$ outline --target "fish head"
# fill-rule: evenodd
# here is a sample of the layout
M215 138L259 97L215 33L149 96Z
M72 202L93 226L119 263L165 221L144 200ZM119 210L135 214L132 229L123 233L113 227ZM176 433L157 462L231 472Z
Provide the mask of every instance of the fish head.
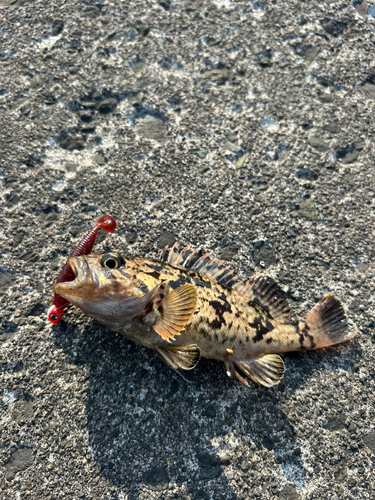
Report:
M151 302L158 289L158 284L149 290L145 291L137 277L136 270L132 262L115 253L101 255L93 254L88 256L84 255L70 258L69 263L75 275L75 280L57 283L54 288L55 293L63 297L79 308L86 314L97 319L108 326L116 328L140 314Z

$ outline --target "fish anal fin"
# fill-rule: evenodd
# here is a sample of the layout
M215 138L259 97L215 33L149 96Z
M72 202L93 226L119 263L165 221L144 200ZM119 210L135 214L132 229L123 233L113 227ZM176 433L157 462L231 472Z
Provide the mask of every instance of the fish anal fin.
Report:
M156 323L153 327L156 333L157 333L165 340L169 342L174 339L174 336L179 335L193 315L197 307L197 291L195 285L187 284L179 287L169 292L159 305L159 317Z
M195 344L184 346L179 347L171 346L158 346L155 348L156 352L160 355L167 364L176 370L180 369L185 370L190 370L194 368L198 363L200 359L200 351L199 347Z
M250 298L253 302L261 307L265 311L269 313L272 318L282 324L288 324L290 320L290 306L284 293L275 279L265 275L255 275L245 283L235 287L236 290Z
M238 361L231 361L232 368L232 372L240 381L246 385L248 385L246 380L243 375L244 375L252 379L253 381L265 386L270 387L279 383L283 376L285 369L283 361L279 355L274 354L270 354L262 357L248 360Z

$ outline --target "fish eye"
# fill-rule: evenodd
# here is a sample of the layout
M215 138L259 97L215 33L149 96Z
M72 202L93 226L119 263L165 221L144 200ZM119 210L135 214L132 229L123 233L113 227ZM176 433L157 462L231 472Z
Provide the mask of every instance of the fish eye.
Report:
M110 253L105 255L104 255L101 260L101 265L105 268L112 269L116 269L120 267L124 264L124 260L123 259L120 255L114 253Z

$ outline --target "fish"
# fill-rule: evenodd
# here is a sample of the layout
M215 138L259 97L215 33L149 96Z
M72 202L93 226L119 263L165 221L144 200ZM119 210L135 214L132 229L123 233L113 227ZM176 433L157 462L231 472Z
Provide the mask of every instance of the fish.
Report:
M246 386L249 379L266 387L277 385L284 376L285 366L280 354L293 351L308 351L323 348L347 341L355 335L356 329L350 326L343 304L331 293L326 294L303 318L293 322L289 303L279 284L272 276L257 273L245 282L241 281L225 263L189 245L179 252L177 242L172 248L166 247L160 260L149 258L129 257L116 253L83 255L68 259L76 278L72 281L56 283L53 290L88 315L114 331L157 352L168 365L181 373L194 368L202 357L223 361L228 376L235 377Z

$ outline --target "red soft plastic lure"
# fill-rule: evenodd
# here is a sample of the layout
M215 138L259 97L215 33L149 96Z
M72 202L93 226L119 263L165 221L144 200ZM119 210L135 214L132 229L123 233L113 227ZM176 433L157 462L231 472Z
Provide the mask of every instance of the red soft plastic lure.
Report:
M69 258L72 257L76 257L82 255L89 255L91 252L97 236L99 228L110 233L114 232L116 228L116 221L111 215L105 215L100 218L96 224L81 240L71 253L68 259L62 269L56 282L56 283L70 281L74 280L75 276L73 271L69 263ZM52 302L53 303L48 312L48 320L56 325L61 320L64 314L64 311L70 303L68 300L55 293Z

